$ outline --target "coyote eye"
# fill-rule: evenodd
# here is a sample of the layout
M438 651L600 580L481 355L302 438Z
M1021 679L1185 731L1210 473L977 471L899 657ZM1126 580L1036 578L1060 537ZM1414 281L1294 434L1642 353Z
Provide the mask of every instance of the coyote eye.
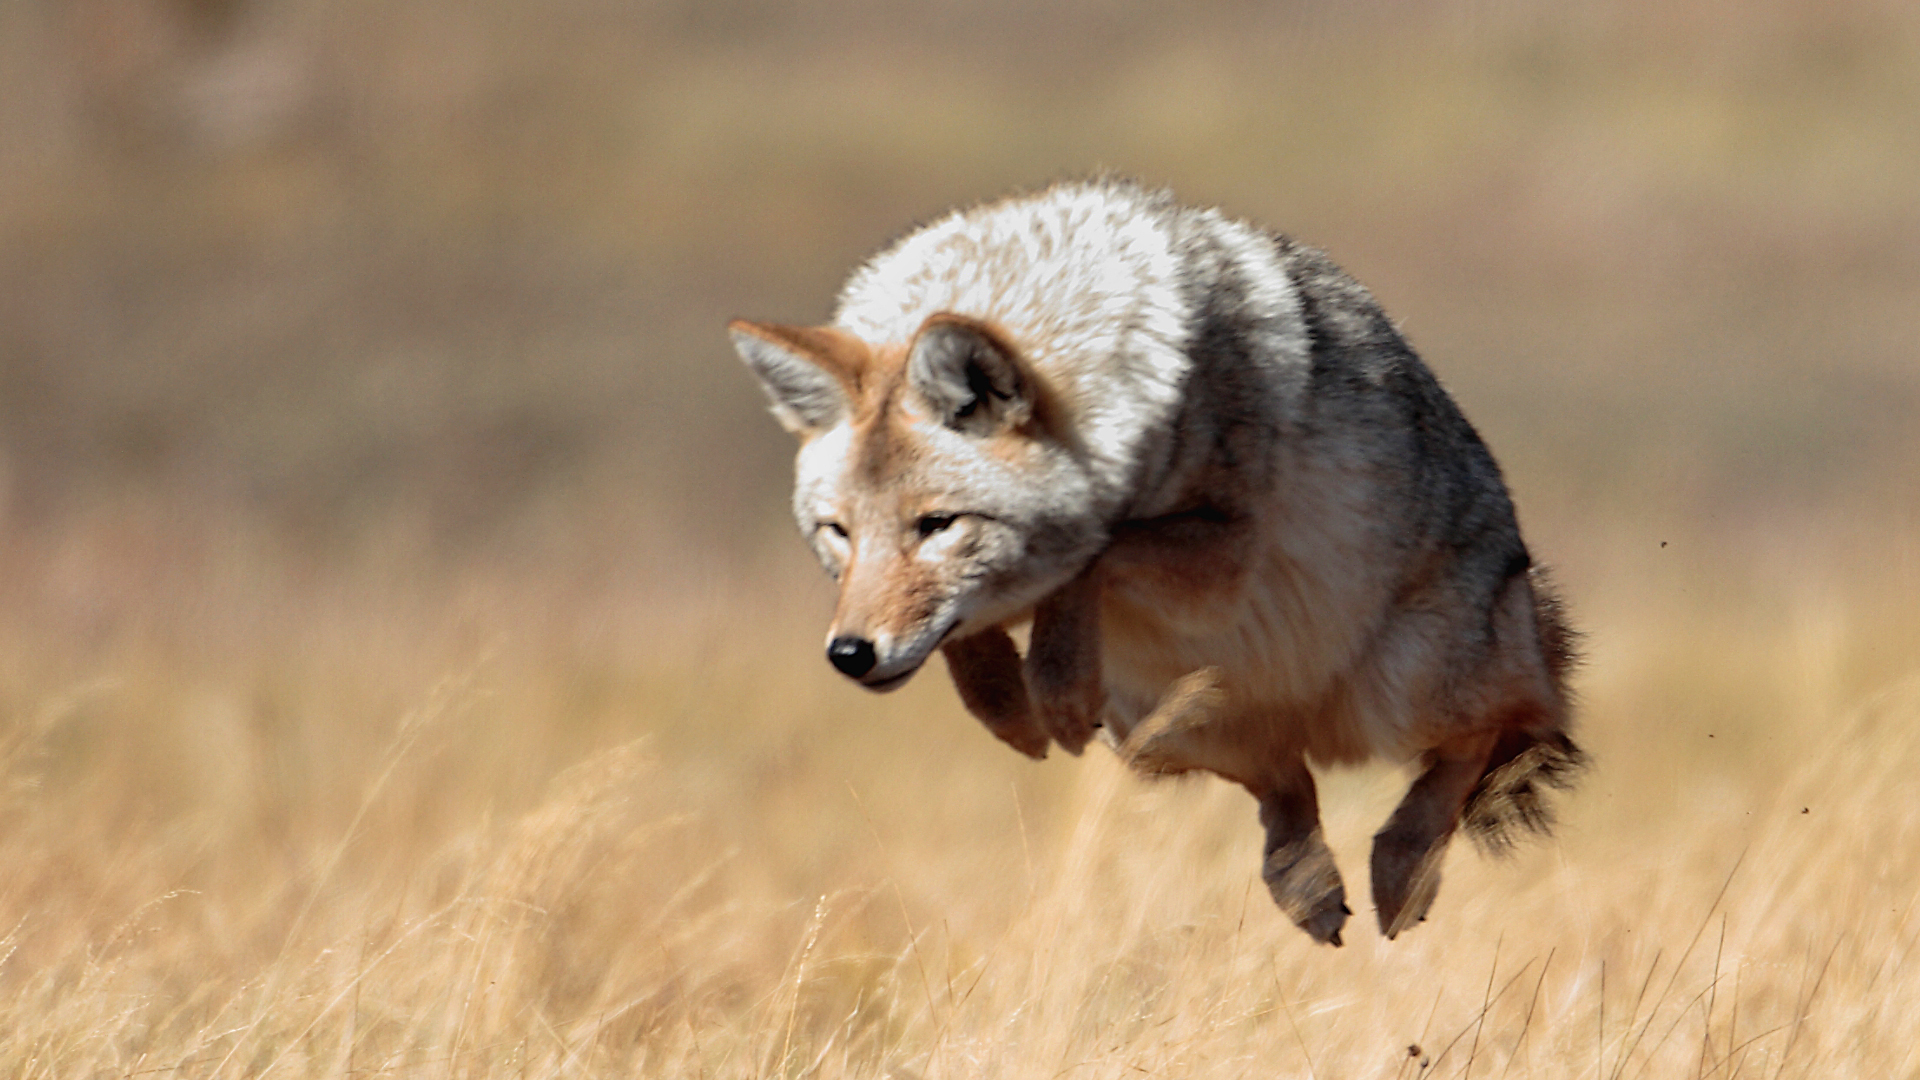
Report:
M929 514L920 518L917 523L917 529L920 536L925 537L941 532L950 527L959 517L955 514Z
M819 528L823 529L835 537L843 539L847 538L848 534L846 530L840 523L831 521L820 522Z

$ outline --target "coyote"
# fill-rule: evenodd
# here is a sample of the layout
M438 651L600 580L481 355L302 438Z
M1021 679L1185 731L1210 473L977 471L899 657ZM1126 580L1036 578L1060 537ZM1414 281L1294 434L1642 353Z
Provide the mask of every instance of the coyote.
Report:
M1257 799L1266 837L1262 876L1280 909L1317 941L1338 945L1350 909L1322 828L1308 762L1419 761L1422 771L1373 844L1370 880L1380 928L1389 939L1427 915L1448 841L1461 823L1488 851L1504 851L1515 830L1547 831L1546 787L1566 787L1586 758L1568 736L1573 636L1543 571L1531 562L1498 468L1479 437L1368 293L1321 251L1123 180L1064 183L949 214L893 243L850 277L830 325L805 327L734 321L730 335L782 424L799 439L794 511L804 536L840 589L826 650L836 669L876 692L901 686L938 647L964 704L1006 743L1037 759L1054 743L1076 755L1097 733L1143 774L1208 772L1242 785ZM1007 628L1032 622L1024 659Z

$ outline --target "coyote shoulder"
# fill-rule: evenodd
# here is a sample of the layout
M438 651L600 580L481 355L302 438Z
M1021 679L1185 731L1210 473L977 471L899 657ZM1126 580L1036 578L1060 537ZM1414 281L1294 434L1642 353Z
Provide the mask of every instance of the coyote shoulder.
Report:
M1568 736L1571 634L1542 571L1532 563L1499 470L1481 439L1368 293L1319 250L1125 181L1069 183L954 212L902 238L853 273L828 326L732 323L733 342L799 444L793 509L805 538L840 588L826 647L833 666L871 690L897 688L939 648L965 705L1005 742L1036 758L1056 743L1075 754L1097 733L1143 773L1209 772L1242 785L1257 798L1266 836L1263 877L1279 907L1317 941L1340 944L1346 889L1323 837L1308 762L1419 761L1422 772L1372 845L1371 886L1381 930L1390 938L1427 914L1447 843L1459 825L1497 851L1515 831L1549 827L1544 788L1565 786L1585 758ZM1033 623L1024 658L1005 628Z

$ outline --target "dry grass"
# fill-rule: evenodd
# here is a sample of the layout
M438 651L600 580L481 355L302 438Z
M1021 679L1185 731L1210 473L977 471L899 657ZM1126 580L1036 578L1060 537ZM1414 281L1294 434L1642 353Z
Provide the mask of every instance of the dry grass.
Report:
M883 699L846 688L812 653L817 614L766 597L818 593L778 569L749 569L705 603L648 612L643 595L553 597L550 580L479 574L418 584L287 574L287 559L172 547L168 564L202 567L168 582L128 580L166 538L106 519L39 547L18 541L6 554L4 795L0 1071L19 1076L1246 1076L1654 1076L1905 1075L1920 1014L1914 899L1920 872L1920 618L1878 588L1914 595L1913 532L1868 551L1791 553L1820 587L1779 592L1761 565L1666 549L1657 567L1584 592L1593 642L1584 730L1600 766L1569 804L1562 838L1496 862L1458 848L1431 922L1389 945L1361 921L1340 951L1314 947L1271 908L1256 877L1259 835L1249 799L1217 782L1139 783L1102 751L1034 766L1003 750L961 713L937 673ZM1384 772L1326 778L1330 833L1350 877L1361 880L1366 838L1397 796L1400 777ZM1845 569L1906 561L1891 579Z
M861 0L723 5L516 3L26 0L0 5L0 1075L12 1077L1082 1077L1169 1076L1747 1078L1920 1074L1920 605L1919 151L1907 133L1920 102L1920 19L1896 2L1395 5L1350 18L1234 2L1119 6L1096 33L1078 7L931 4L894 22ZM1032 765L963 716L937 670L882 699L849 688L816 655L826 589L785 523L786 445L717 332L729 314L814 318L851 258L945 203L1105 164L1324 242L1384 298L1502 455L1537 555L1555 564L1589 638L1582 739L1597 759L1555 839L1497 862L1457 849L1431 920L1389 946L1372 932L1365 895L1344 950L1313 947L1262 896L1252 802L1218 782L1136 782L1103 751ZM1405 778L1383 771L1326 777L1328 828L1350 882Z

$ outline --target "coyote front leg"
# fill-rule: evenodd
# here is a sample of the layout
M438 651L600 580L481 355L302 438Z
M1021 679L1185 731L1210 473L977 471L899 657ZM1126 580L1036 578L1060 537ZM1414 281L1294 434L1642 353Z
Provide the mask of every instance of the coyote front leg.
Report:
M1077 754L1100 725L1105 702L1101 661L1100 608L1102 591L1121 578L1136 590L1146 589L1159 604L1193 605L1205 598L1232 592L1246 575L1253 532L1247 519L1211 507L1154 518L1124 521L1113 528L1109 544L1094 565L1036 607L1026 664L1026 679L1043 728L1068 751Z
M1100 725L1105 703L1101 657L1099 570L1090 568L1036 606L1024 673L1039 717L1040 727L1070 753L1078 755Z
M1439 886L1441 861L1465 803L1485 771L1497 735L1490 732L1465 736L1441 745L1425 754L1426 767L1384 827L1375 835L1371 861L1372 890L1381 931L1389 939L1425 917Z
M942 648L951 678L965 707L997 737L1033 759L1045 758L1049 740L1034 713L1022 674L1021 658L1013 641L1003 629L993 628L971 636L948 641Z

